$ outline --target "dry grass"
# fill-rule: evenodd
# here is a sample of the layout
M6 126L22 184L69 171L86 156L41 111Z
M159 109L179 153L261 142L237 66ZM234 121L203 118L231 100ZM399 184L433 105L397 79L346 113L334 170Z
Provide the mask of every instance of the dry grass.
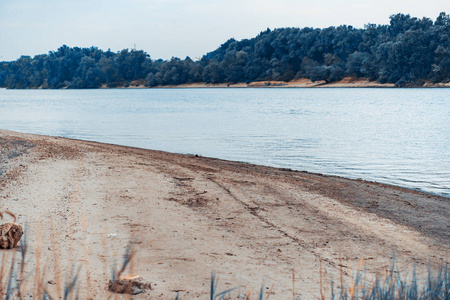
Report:
M0 299L23 299L27 295L32 295L33 299L79 299L81 285L88 290L85 294L88 299L94 299L90 289L89 253L87 244L84 245L84 265L73 265L69 274L62 274L58 253L54 251L53 264L53 271L55 278L55 289L50 291L45 283L48 279L46 273L48 262L42 268L42 224L39 223L36 249L34 257L35 263L34 270L27 270L28 246L27 227L25 227L23 238L20 243L18 251L14 250L7 250L2 252L0 271ZM322 263L319 268L320 278L317 298L337 300L373 300L404 299L419 300L437 299L450 300L450 271L447 263L443 265L437 270L428 269L428 276L424 278L418 278L415 269L411 276L400 274L393 259L391 267L372 281L366 280L362 258L355 275L348 283L344 282L343 271L340 267L340 285L336 292L332 281L329 295L324 292ZM274 287L284 283L276 283L269 289L263 284L258 292L254 294L243 286L220 291L219 286L219 279L216 273L212 271L209 286L209 300L224 299L256 299L260 300L269 299ZM126 270L132 271L136 250L132 247L133 243L129 243L119 263L114 259L112 264L111 281L121 278ZM292 300L299 300L295 284L296 278L295 268L292 272ZM86 282L82 282L78 279L82 267L86 273ZM53 238L52 246L57 252L57 245ZM110 298L116 299L117 295L111 293ZM174 299L182 299L181 295L177 294ZM86 231L85 219L81 223ZM104 263L106 269L108 264L105 258ZM107 250L105 240L104 245Z

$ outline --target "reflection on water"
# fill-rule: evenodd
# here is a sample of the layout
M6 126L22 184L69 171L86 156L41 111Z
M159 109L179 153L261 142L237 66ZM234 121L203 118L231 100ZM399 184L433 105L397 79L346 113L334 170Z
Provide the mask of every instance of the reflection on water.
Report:
M8 90L0 89L0 128L18 131L91 140L173 152L188 153L273 166L370 180L417 189L450 197L450 89L183 89L103 90Z

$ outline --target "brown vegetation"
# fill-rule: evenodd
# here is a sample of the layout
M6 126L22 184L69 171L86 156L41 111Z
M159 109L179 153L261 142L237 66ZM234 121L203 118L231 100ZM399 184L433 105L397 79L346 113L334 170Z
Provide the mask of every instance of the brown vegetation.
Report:
M23 234L23 230L22 226L16 223L17 218L14 214L8 211L4 212L12 217L13 217L14 221L0 225L0 249L11 249L16 248ZM0 211L0 218L3 219L3 215Z

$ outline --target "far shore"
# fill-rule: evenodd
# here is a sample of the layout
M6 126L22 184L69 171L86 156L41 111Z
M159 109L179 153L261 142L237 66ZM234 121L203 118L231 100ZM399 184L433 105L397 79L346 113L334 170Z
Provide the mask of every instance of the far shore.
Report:
M433 83L427 82L421 85L417 85L411 84L404 87L399 87L392 83L381 83L364 78L345 77L342 80L328 83L323 80L314 82L306 78L289 81L275 81L271 80L250 82L251 83L215 83L217 84L203 82L175 85L169 85L150 87L145 85L145 82L141 80L137 80L125 85L111 87L105 84L98 88L101 89L149 89L154 88L158 89L187 88L450 88L450 82L444 83ZM42 87L37 88L31 88L34 89L46 89ZM62 89L66 89L64 86Z
M215 84L199 83L185 84L174 86L158 86L158 88L344 88L353 87L357 88L368 87L377 87L392 88L396 86L393 84L383 84L373 81L362 79L345 78L340 81L329 83L324 82L326 81L317 81L313 82L308 79L300 79L287 82L281 81L262 81L247 83L221 83Z
M162 88L160 89L169 88L400 88L391 83L381 83L364 78L345 77L342 80L328 83L323 80L314 82L306 78L289 81L288 82L282 81L274 81L270 80L266 81L257 81L249 83L219 83L215 84L202 82L186 84L158 86L152 88ZM410 85L404 88L450 88L450 83L429 83L429 82L422 85ZM133 82L125 88L150 88L141 82ZM108 88L106 85L102 88Z

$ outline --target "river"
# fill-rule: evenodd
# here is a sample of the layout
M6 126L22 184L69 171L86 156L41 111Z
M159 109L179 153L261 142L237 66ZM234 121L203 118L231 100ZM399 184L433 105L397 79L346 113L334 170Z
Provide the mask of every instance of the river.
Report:
M81 139L181 153L186 153L332 175L363 179L405 187L450 197L450 89L317 88L313 89L291 88L271 88L251 89L212 88L208 89L112 89L90 90L12 90L0 89L0 129Z

